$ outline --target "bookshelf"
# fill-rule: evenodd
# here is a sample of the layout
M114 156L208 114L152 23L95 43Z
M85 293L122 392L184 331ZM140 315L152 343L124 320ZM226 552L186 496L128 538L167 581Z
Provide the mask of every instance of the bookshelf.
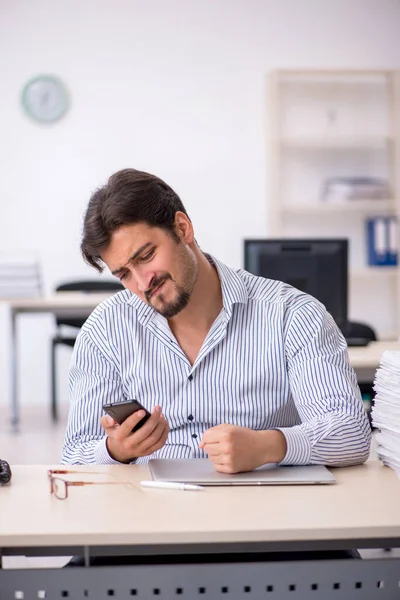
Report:
M268 208L268 237L348 237L350 246L349 267L349 319L368 323L375 328L380 339L396 339L400 333L400 279L398 267L377 267L368 265L366 221L369 217L394 216L400 220L399 183L398 120L395 109L400 97L398 72L389 70L278 70L269 76L268 120L268 160L269 184L267 204ZM367 192L364 197L355 191L361 190L365 179Z

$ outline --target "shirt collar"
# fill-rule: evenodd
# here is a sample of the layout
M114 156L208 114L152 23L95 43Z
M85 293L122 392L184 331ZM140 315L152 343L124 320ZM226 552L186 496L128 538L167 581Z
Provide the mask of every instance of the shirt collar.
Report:
M237 271L229 267L209 254L204 254L209 262L216 268L221 284L223 302L223 306L228 319L230 319L235 304L246 304L249 296L248 291L243 280ZM139 322L144 326L158 313L144 301L139 298L136 294L131 293L128 303L136 309Z
M212 256L206 253L206 256L210 263L214 265L217 270L221 285L223 301L223 306L227 315L228 319L231 317L234 304L246 304L248 300L249 294L244 282L237 271L229 267Z

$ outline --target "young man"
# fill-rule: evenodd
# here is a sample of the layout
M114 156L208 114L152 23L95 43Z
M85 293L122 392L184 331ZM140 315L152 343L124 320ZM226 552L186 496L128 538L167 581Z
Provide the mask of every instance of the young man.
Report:
M104 187L93 193L85 216L82 249L86 261L101 272L104 264L127 288L96 308L80 332L75 346L70 373L71 408L63 452L63 463L83 463L146 462L150 456L165 458L210 458L218 471L230 473L251 470L265 463L348 465L364 462L369 454L371 432L353 370L349 364L345 340L323 305L313 298L284 283L254 276L242 270L234 270L202 252L195 239L193 226L180 199L168 185L155 176L128 168L114 174ZM138 400L152 412L150 419L133 434L132 429L144 415L143 410L135 413L119 425L103 413L102 404L132 398Z

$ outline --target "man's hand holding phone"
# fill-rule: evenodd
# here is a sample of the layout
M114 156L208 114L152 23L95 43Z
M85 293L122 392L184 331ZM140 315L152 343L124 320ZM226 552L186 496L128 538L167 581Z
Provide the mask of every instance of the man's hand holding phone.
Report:
M162 410L160 406L155 406L151 414L142 426L134 432L133 430L146 415L146 411L143 409L138 410L129 416L120 424L111 417L107 415L101 418L101 424L104 429L107 436L106 444L108 452L113 459L118 461L127 463L136 458L150 455L164 446L169 432L168 422L162 414Z

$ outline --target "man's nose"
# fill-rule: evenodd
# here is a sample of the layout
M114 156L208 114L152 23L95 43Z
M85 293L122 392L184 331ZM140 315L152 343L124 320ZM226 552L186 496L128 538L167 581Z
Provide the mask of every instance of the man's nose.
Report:
M146 292L151 286L151 281L152 281L154 277L154 273L138 273L138 271L135 275L139 291L144 292Z

